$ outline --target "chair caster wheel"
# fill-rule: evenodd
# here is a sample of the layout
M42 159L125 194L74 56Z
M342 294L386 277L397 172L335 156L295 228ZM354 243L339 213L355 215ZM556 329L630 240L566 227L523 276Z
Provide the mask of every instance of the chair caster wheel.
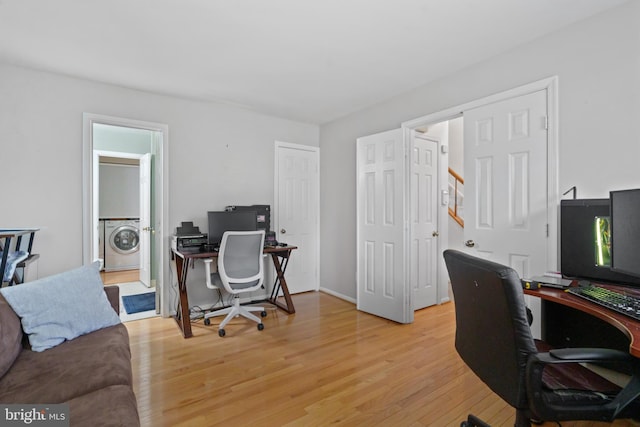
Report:
M204 325L208 326L212 323L211 322L209 318L205 318L204 321Z
M218 334L220 337L224 337L226 333L224 329L219 329Z
M265 317L267 316L267 312L266 311L262 311L261 313L261 317Z
M264 324L260 323L257 325L257 329L261 331L264 329Z

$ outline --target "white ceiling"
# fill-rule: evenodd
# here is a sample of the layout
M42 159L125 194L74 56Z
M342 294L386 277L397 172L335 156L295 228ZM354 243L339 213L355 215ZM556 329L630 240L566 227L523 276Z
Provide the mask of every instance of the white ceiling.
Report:
M383 101L582 19L619 5L627 0L104 0L0 0L0 61L153 92L232 104L280 117L321 124Z

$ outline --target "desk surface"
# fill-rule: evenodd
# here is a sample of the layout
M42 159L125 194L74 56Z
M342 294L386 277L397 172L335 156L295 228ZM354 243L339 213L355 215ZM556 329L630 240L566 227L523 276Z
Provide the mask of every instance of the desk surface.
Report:
M203 252L197 251L191 252L187 251L183 252L174 250L174 253L179 256L186 259L201 259L214 258L218 257L219 253L218 251L208 252ZM293 250L298 248L295 246L288 245L286 246L268 246L263 248L263 253L267 254L274 253L279 253Z
M626 335L630 342L629 349L629 353L636 357L640 357L640 322L629 317L559 289L547 287L543 287L536 290L525 290L524 293L530 295L535 296L548 301L564 305L584 312L600 319L615 327ZM606 284L594 283L595 285L614 290L624 290L625 293L640 297L640 289L634 289L627 287Z
M4 228L0 228L0 238L7 238L5 237L13 238L32 233L39 231L39 228L28 228L16 229Z

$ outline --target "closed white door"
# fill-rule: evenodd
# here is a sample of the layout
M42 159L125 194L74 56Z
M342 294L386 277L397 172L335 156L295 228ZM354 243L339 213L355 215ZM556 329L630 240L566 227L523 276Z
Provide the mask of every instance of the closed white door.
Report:
M407 241L407 199L405 192L407 185L406 162L407 154L404 146L402 129L397 129L357 139L357 151L357 309L401 323L413 323L413 312L408 274Z
M411 204L410 217L411 235L410 258L411 256L410 276L412 291L412 302L415 310L437 304L437 268L438 246L438 165L437 152L438 142L432 139L417 135L414 139L411 160L411 180L410 184Z
M546 267L546 255L548 226L547 209L547 102L546 89L533 93L484 106L464 112L465 218L465 242L476 254L513 267L523 277L545 273Z
M278 241L299 247L293 251L285 275L289 290L292 294L319 289L318 274L318 269L319 187L319 149L315 147L280 142L276 142L276 163L275 220L274 227Z
M151 154L147 153L140 158L139 170L140 202L140 228L139 232L140 240L140 259L139 280L147 287L151 287L151 235L154 231L151 225Z

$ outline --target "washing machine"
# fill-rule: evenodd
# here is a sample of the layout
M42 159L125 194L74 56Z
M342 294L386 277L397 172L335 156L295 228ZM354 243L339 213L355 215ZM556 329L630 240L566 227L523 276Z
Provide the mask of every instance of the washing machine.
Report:
M140 265L140 261L139 246L140 242L139 233L139 220L133 219L120 219L116 220L105 220L105 272L138 269Z

